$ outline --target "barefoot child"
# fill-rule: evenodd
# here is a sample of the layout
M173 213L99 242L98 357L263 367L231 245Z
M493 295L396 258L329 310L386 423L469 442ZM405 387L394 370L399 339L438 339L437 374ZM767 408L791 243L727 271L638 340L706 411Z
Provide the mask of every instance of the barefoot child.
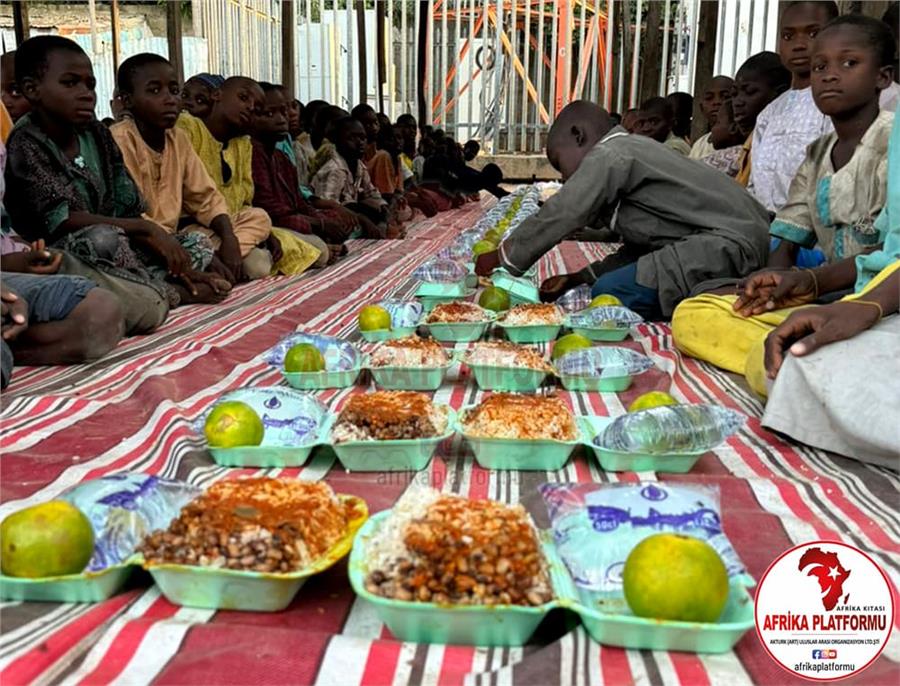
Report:
M227 276L225 266L214 257L212 245L203 233L179 231L179 223L182 216L189 216L219 237L233 232L225 201L216 188L183 132L175 128L179 110L179 85L173 66L164 58L156 54L144 53L129 58L118 68L117 87L124 107L132 116L110 127L111 132L121 151L127 168L142 194L147 206L145 216L178 241L197 271L208 271L215 258L214 271ZM231 286L228 280L210 278L207 283L197 284L201 302L217 302L224 299Z
M522 274L555 245L578 229L609 227L621 236L624 248L610 258L590 266L577 275L566 275L562 287L544 283L544 296L551 300L580 283L593 283L592 293L616 295L624 304L650 319L665 319L695 285L708 278L743 275L764 265L767 253L767 213L742 187L712 168L679 155L661 153L658 145L645 137L630 135L621 127L612 128L605 110L586 101L577 101L564 108L549 131L547 157L566 180L561 190L503 241L499 250L479 256L475 271L486 276L498 265L517 275Z
M265 96L265 103L255 120L253 143L253 157L254 205L265 210L276 225L303 235L304 240L311 243L321 251L316 266L323 266L328 263L330 252L329 243L339 253L341 244L351 235L346 224L334 211L318 211L300 194L295 167L279 145L288 130L288 104L280 87L265 83L262 86Z
M800 248L818 243L830 264L821 268L785 272L767 271L748 279L744 297L705 294L684 302L675 312L672 326L676 345L685 353L737 373L746 372L749 351L790 312L775 310L814 301L819 295L851 287L856 273L841 277L837 265L853 266L853 257L875 250L885 238L874 221L885 204L887 181L887 150L894 114L879 110L879 92L890 80L893 39L884 23L861 15L848 15L831 21L816 37L813 52L812 90L816 101L833 120L835 131L812 144L791 188L790 200L771 223L771 234L783 240L768 261L771 268L790 269ZM764 306L748 306L745 299L764 284L775 293L773 299ZM802 298L793 298L793 284L802 288Z
M276 239L271 237L272 226L271 219L263 210L253 207L252 147L249 135L257 109L261 107L264 97L258 83L246 77L233 77L225 80L204 120L183 112L176 125L187 134L192 146L218 189L226 201L233 229L232 233L217 237L208 228L200 226L191 227L211 236L221 260L237 278L244 274L251 279L268 276L281 248Z
M45 240L48 245L66 252L61 271L85 276L113 291L122 299L129 333L152 331L165 319L169 308L192 296L194 272L179 243L142 215L144 208L139 193L125 167L120 152L107 128L95 120L95 81L90 60L77 44L59 36L38 36L22 43L17 52L16 79L31 106L31 113L23 117L9 137L6 204L14 226L29 241ZM166 282L152 275L146 267L157 264L165 268Z

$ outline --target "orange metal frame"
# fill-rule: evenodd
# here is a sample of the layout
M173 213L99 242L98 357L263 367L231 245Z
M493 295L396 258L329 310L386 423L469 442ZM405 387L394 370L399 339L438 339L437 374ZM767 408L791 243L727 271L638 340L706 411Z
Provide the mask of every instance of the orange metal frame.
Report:
M553 88L553 109L555 115L570 101L580 98L585 91L591 60L595 59L598 65L599 87L600 92L607 74L606 53L606 30L607 16L605 12L595 12L593 5L585 0L558 0L558 13L546 9L547 2L540 0L503 0L504 17L511 17L514 4L516 9L516 30L524 30L525 13L531 13L531 29L537 28L537 20L542 13L548 26L556 22L558 39L556 49L556 73ZM537 107L539 117L544 124L550 124L550 115L545 105L539 101L536 88L517 54L513 54L512 43L506 32L498 25L496 5L485 3L475 7L451 8L442 0L436 0L433 10L433 21L435 25L446 16L447 20L466 20L474 13L473 35L465 39L445 77L444 88L435 94L432 100L433 122L438 125L453 108L461 96L482 72L479 68L461 85L458 93L452 93L452 86L458 70L476 36L490 24L499 34L501 45L523 83L529 98ZM566 50L571 41L558 38L575 34L576 29L583 28L574 7L583 5L585 10L585 38L578 65L572 65L572 50ZM531 47L537 49L537 38L532 33L526 37ZM552 69L551 59L544 53L542 68ZM571 84L572 66L578 69ZM447 103L443 103L443 91L448 92Z

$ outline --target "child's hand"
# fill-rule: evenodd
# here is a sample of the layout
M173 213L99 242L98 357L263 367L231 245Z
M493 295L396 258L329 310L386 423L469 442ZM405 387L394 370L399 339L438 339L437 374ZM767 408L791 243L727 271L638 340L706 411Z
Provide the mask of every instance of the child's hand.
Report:
M500 266L499 250L495 250L489 252L483 253L476 258L475 265L475 272L478 276L489 277L495 269Z
M273 265L278 263L282 259L284 255L281 244L277 237L273 234L270 234L266 241L266 247L269 251L271 255Z
M583 280L576 274L562 274L547 278L541 285L539 291L539 295L542 302L554 302L558 299L565 293L583 283Z
M769 378L774 380L783 362L786 349L796 356L807 355L827 344L848 339L874 326L880 320L880 314L877 308L866 304L856 304L851 301L845 301L817 307L806 308L793 313L766 338L765 347L765 367Z
M56 274L59 270L62 260L62 254L58 252L52 252L46 248L45 240L41 239L31 244L31 250L25 253L24 252L27 265L25 272L38 275L49 275Z
M169 274L177 278L192 268L190 256L177 239L158 226L150 222L145 222L148 226L145 234L134 238L148 250L162 260Z
M242 260L240 246L233 231L222 232L220 236L221 241L218 256L234 277L236 282L241 280L243 273Z
M26 301L8 289L0 287L0 315L3 325L2 336L3 340L9 341L13 340L25 330L28 326L28 309Z
M812 302L816 296L816 279L808 269L798 271L767 271L757 272L738 284L738 297L732 308L744 318L783 308L796 306Z

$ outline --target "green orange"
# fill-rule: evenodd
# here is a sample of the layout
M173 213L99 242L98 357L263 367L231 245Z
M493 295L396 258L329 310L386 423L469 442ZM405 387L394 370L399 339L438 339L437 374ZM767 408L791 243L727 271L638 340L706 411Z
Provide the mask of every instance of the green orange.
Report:
M6 517L0 525L0 563L3 575L26 578L40 578L81 573L85 568L94 552L94 534L90 520L78 509L66 501L55 500L22 509Z
M323 356L319 350L313 344L306 343L296 345L289 349L284 359L284 370L287 372L317 372L325 369L325 361Z
M204 427L204 433L208 443L211 447L222 448L229 448L261 445L264 435L264 426L261 419L255 410L248 404L238 401L225 401L215 406L207 418Z
M391 330L391 317L389 312L383 308L377 305L366 305L360 311L358 317L358 323L361 331Z
M551 355L551 360L556 360L568 353L580 349L589 348L593 345L589 339L579 334L571 333L559 338L554 345Z

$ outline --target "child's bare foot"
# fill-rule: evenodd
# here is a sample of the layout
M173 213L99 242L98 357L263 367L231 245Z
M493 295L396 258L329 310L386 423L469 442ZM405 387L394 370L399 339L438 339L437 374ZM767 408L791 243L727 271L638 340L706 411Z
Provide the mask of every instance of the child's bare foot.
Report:
M232 286L227 280L216 274L205 272L198 272L194 271L181 277L182 283L173 284L178 291L181 298L181 304L218 304L227 298Z

